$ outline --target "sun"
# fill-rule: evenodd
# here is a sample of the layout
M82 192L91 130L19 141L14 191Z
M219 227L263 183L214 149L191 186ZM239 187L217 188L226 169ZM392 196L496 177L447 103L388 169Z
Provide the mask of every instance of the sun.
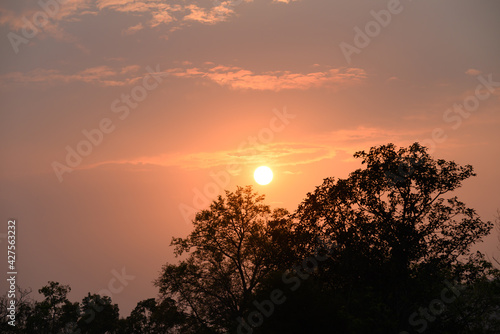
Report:
M266 185L270 183L272 181L273 177L273 173L271 169L269 167L265 166L260 166L255 170L254 175L255 180L258 184L262 185Z

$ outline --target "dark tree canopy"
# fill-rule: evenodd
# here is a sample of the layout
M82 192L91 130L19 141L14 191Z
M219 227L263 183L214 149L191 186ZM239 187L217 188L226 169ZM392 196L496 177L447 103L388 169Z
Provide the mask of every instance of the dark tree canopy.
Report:
M119 309L117 304L113 304L110 297L106 296L101 296L97 294L89 294L82 300L81 309L82 315L78 321L78 329L85 334L102 334L109 333L116 329L118 325L119 315Z
M8 297L9 293L7 291L4 295L0 296L0 333L22 333L26 331L28 320L32 318L35 305L35 301L31 297L32 289L23 289L16 285L16 297L13 299ZM16 312L15 316L16 326L14 327L7 323L13 319L9 318L10 312L9 308L11 300L15 300Z
M387 319L388 324L383 330L395 331L408 325L408 316L422 298L443 286L443 279L456 280L466 284L467 279L464 275L467 266L484 274L486 268L480 267L484 258L471 255L470 248L490 232L492 224L481 220L473 209L469 208L455 196L450 193L460 187L463 181L474 175L471 165L459 166L454 162L431 158L425 148L416 143L409 147L397 149L391 144L373 148L368 152L361 151L355 154L366 168L353 171L347 179L327 178L313 193L309 193L295 214L301 231L312 236L327 236L336 241L339 246L332 256L334 260L323 275L337 293L342 294L348 291L362 292L360 296L348 295L346 300L354 300L352 307L358 314L352 316L357 317L365 311L359 309L360 303L357 299L369 293L374 294L371 299L385 308L378 310L361 307L366 310L365 319L371 314L381 319Z
M78 303L74 304L67 299L67 295L72 289L67 285L61 285L59 282L49 281L47 286L43 287L37 291L45 297L43 301L35 304L32 315L27 322L28 331L35 333L59 333L74 325L77 319L79 310L78 307Z
M175 301L170 298L165 298L159 301L154 298L150 298L139 302L135 308L127 319L123 333L150 334L156 334L179 333L186 322L186 316L178 310Z
M164 266L162 274L156 283L161 293L178 300L180 306L199 322L202 328L220 330L231 327L237 317L242 315L247 304L251 303L253 294L266 277L279 268L279 263L285 256L278 241L288 238L283 232L288 223L286 210L278 209L272 212L268 205L263 204L264 197L254 193L251 187L239 188L234 192L226 191L226 197L220 197L212 203L209 210L199 211L194 221L194 229L187 238L174 238L172 242L177 256L189 251L189 256L178 264Z
M492 226L490 222L484 222L479 218L474 210L469 208L455 196L449 196L450 192L461 186L462 181L474 175L471 165L459 166L451 161L435 160L428 155L425 148L416 143L407 148L397 149L391 144L373 148L367 153L363 151L356 153L354 157L361 158L366 168L356 170L346 179L327 178L299 207L296 214L302 228L310 233L326 235L335 240L342 246L338 252L349 247L356 248L357 254L362 252L373 261L384 261L391 259L397 267L404 271L423 263L449 265L456 262L459 257L468 255L471 246L490 232Z

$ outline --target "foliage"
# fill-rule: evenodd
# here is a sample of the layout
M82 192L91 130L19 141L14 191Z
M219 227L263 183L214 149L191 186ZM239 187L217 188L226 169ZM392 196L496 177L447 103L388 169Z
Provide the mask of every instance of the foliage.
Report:
M176 299L181 309L198 322L199 326L205 330L223 331L233 327L236 318L242 316L251 302L253 293L258 289L263 280L279 267L280 262L288 260L283 251L288 240L285 228L289 223L286 210L280 209L271 212L269 206L262 203L265 198L254 193L251 187L242 188L238 187L234 193L227 191L224 199L221 195L209 208L198 213L194 221L194 229L187 238L174 238L171 244L175 246L175 253L179 256L186 252L190 255L178 264L171 264L164 266L162 275L156 282L161 294Z
M345 296L344 308L353 325L351 332L369 332L369 326L358 327L363 322L370 324L369 315L375 315L380 332L395 331L408 325L408 317L419 304L424 303L441 288L445 279L451 280L458 279L459 269L470 254L471 246L489 233L492 227L491 222L483 222L473 209L469 208L455 196L448 195L462 185L463 180L475 175L471 166L459 166L454 161L436 160L429 156L425 148L416 143L409 147L397 149L391 144L373 148L367 153L363 151L354 154L367 167L355 171L346 179L327 178L299 207L295 215L299 222L299 230L313 236L328 236L337 242L338 246L332 256L333 260L323 274L323 280L329 284L333 293ZM371 298L362 298L370 292ZM471 262L472 267L477 267L477 263Z
M31 289L23 289L16 285L16 297L13 299L9 298L8 292L1 296L0 297L0 333L23 333L26 327L28 319L32 316L35 305L34 299L30 299ZM8 318L9 312L8 308L11 300L15 300L16 309L15 320L16 326L14 327L8 324L10 319Z
M59 282L49 281L47 286L45 286L37 291L46 298L41 302L36 302L34 307L32 316L28 320L27 327L30 332L43 333L60 333L65 331L67 327L71 326L75 323L78 316L78 303L73 304L67 299L67 295L72 289L67 285L61 285Z
M177 306L174 300L169 298L165 298L159 301L153 298L151 298L139 302L135 308L127 319L127 330L134 333L157 334L178 333L181 326L186 324L186 316L178 310Z
M89 294L82 300L81 308L82 314L78 322L78 327L82 333L97 334L101 334L113 332L118 327L119 313L119 309L117 304L112 304L111 298L107 296L101 296L97 294Z

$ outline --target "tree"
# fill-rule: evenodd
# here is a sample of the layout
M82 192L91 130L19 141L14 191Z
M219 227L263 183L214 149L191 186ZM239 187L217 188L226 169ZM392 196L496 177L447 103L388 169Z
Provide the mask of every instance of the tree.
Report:
M460 276L460 280L468 284L461 284L456 301L450 304L440 317L439 321L429 324L429 328L436 332L450 334L454 333L459 334L479 333L484 334L493 334L500 333L500 271L494 268L491 262L485 260L483 254L477 253L466 263L460 264L457 271Z
M135 308L127 319L127 331L132 333L157 334L178 333L181 325L185 324L185 315L178 310L174 300L170 298L165 298L162 300L158 301L154 298L150 298L139 302Z
M221 196L211 204L209 209L199 212L193 222L194 230L185 238L173 238L172 242L177 256L188 253L188 257L177 264L168 264L163 267L161 275L155 283L163 296L172 298L177 301L180 309L188 315L188 321L192 322L195 332L222 332L235 327L236 319L243 316L253 300L252 296L266 278L282 264L289 257L285 251L290 247L283 247L290 235L290 221L287 217L288 211L281 209L271 211L268 205L263 204L264 196L259 196L249 187L244 188L238 187L235 192L226 191L226 197Z
M9 298L9 292L0 297L0 333L24 333L27 321L32 315L35 304L34 300L30 298L31 289L23 289L16 285L16 294L14 299ZM9 308L11 305L11 300L15 300L15 327L8 324L11 319L8 317L10 313Z
M497 211L495 219L495 227L497 234L497 236L498 244L497 248L500 252L500 209L497 209ZM493 259L497 266L500 266L500 257L493 255ZM499 268L500 270L500 267L498 267Z
M37 291L46 298L41 302L36 303L32 314L27 323L28 332L47 333L57 333L64 332L66 326L76 322L77 316L78 303L73 304L67 299L67 295L72 289L67 285L61 285L59 282L49 281L47 286L43 287Z
M361 159L366 168L356 170L346 179L327 178L313 193L309 193L294 215L299 221L298 230L310 236L309 248L315 247L315 240L318 236L335 240L338 246L332 254L332 261L322 274L332 290L345 301L344 305L339 304L339 312L351 320L346 332L394 332L408 327L408 316L417 307L426 303L442 289L444 279L460 278L461 264L469 258L471 246L489 233L492 227L491 222L483 222L474 211L450 193L460 187L463 181L474 175L471 165L459 166L455 162L432 158L424 147L416 143L406 148L398 149L392 144L371 148L368 153L364 151L357 152L354 156ZM479 261L468 261L475 266Z
M111 298L107 296L101 296L97 294L89 294L82 300L81 307L82 314L78 321L78 328L82 333L97 334L113 333L118 330L119 312L118 304L112 304Z
M73 334L77 334L77 323L80 316L80 305L78 301L73 303L69 301L65 301L62 307L62 313L60 317L59 322L61 324L62 332L60 333L66 334L64 333Z
M156 300L153 298L151 298L146 300L140 301L127 319L127 326L130 331L134 333L153 333L153 326L151 323L151 315L156 309Z

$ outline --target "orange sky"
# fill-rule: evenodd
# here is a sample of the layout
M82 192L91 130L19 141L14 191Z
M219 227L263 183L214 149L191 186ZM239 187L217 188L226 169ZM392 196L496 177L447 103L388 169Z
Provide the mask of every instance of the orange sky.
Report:
M467 181L459 193L468 205L477 209L483 220L492 220L500 205L498 165L499 161L500 45L498 40L500 5L497 0L387 1L285 0L182 1L130 0L41 0L46 6L25 0L1 2L0 9L1 60L0 77L0 127L2 164L0 169L2 226L0 232L5 234L8 218L18 218L18 283L38 289L51 279L72 286L71 300L79 300L88 292L96 293L108 287L109 283L124 267L127 274L136 277L111 296L120 307L122 315L128 314L138 301L156 296L153 281L164 263L175 260L169 244L172 236L185 236L191 229L185 217L199 209L225 188L233 191L237 185L253 184L272 206L293 210L304 197L328 176L345 177L361 164L351 157L355 151L390 142L402 147L418 140L431 148L434 156L474 166L478 176ZM265 164L274 169L274 179L270 185L258 186L251 177L255 168ZM498 256L496 237L492 236L478 248ZM5 236L0 233L0 243L5 246Z

